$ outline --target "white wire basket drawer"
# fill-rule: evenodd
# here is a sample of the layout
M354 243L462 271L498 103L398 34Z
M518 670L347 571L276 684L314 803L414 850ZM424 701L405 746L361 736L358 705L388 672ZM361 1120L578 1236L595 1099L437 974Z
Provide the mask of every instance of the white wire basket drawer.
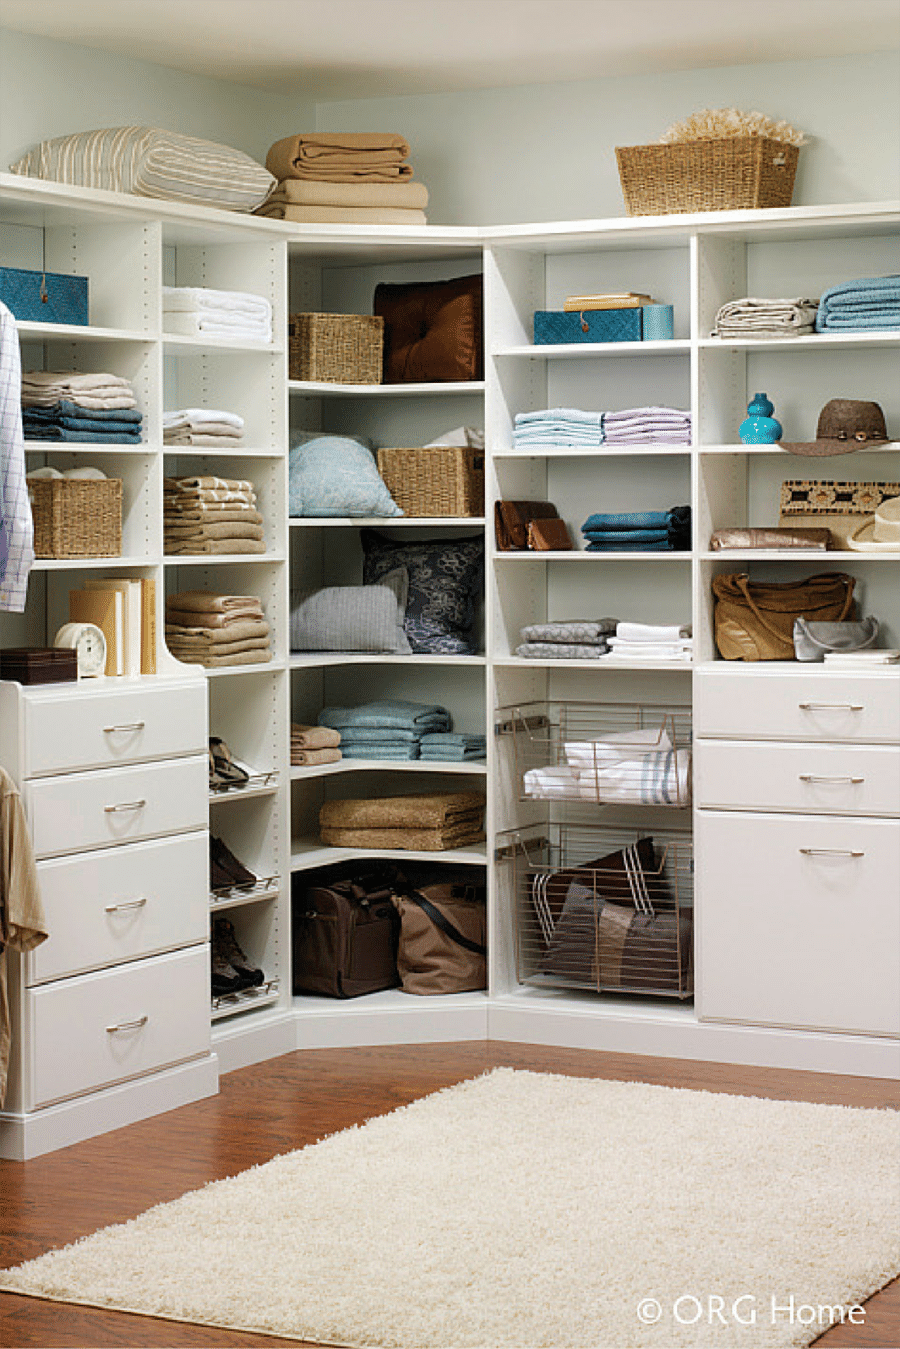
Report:
M693 853L690 833L657 830L651 835L620 829L552 824L541 838L523 843L516 841L510 849L515 870L517 931L517 972L520 983L684 999L692 997L694 984L693 933Z
M689 807L692 789L691 709L643 705L558 701L520 705L499 710L499 734L511 736L521 800L583 801L606 805Z

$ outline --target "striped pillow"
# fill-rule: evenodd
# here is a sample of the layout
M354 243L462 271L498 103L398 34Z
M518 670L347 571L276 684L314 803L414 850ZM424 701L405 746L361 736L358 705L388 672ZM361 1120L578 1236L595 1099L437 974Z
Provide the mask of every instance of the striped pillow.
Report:
M85 187L103 189L190 204L210 205L233 211L251 212L265 200L276 181L266 169L242 152L223 145L161 129L133 126L77 133L42 142L9 167L13 173Z

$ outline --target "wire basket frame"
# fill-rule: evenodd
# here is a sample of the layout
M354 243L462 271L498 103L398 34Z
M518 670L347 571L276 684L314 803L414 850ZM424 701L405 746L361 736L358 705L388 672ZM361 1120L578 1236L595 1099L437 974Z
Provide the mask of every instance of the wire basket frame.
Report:
M693 852L691 835L684 831L655 830L652 836L624 829L552 824L544 837L529 843L515 842L510 850L515 875L517 976L520 983L548 987L565 987L683 999L692 997L694 984L693 933Z
M558 701L523 705L501 710L499 733L511 735L521 800L582 801L605 805L687 807L691 801L691 709L644 705Z

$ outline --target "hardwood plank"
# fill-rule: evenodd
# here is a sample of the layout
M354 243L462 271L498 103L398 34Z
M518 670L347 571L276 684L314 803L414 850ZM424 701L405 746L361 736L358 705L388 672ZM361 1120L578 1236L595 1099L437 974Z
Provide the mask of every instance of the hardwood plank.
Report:
M896 1084L881 1080L480 1041L466 1043L300 1051L223 1076L219 1095L26 1163L0 1162L0 1262L15 1264L217 1180L497 1066L503 1066L784 1099L891 1108L899 1106ZM299 1342L0 1294L0 1343L10 1349L54 1349L75 1346L143 1348L297 1346ZM834 1327L817 1340L817 1349L889 1349L900 1344L900 1283L899 1279L867 1303L865 1325Z

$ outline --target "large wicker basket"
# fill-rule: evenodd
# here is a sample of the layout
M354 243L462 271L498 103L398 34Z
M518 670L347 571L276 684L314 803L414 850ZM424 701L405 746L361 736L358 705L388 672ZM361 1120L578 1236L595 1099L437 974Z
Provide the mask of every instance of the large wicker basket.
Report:
M650 215L790 207L799 151L795 145L756 136L615 148L627 215Z
M120 556L122 549L122 481L118 479L88 479L45 478L28 480L34 528L34 551L37 558L100 557Z
M295 380L352 384L377 384L382 382L383 342L384 319L376 316L317 313L298 313L290 316L289 329L289 377Z
M380 448L377 452L378 469L395 502L410 517L479 516L484 515L484 451L465 447L434 446L426 448Z

